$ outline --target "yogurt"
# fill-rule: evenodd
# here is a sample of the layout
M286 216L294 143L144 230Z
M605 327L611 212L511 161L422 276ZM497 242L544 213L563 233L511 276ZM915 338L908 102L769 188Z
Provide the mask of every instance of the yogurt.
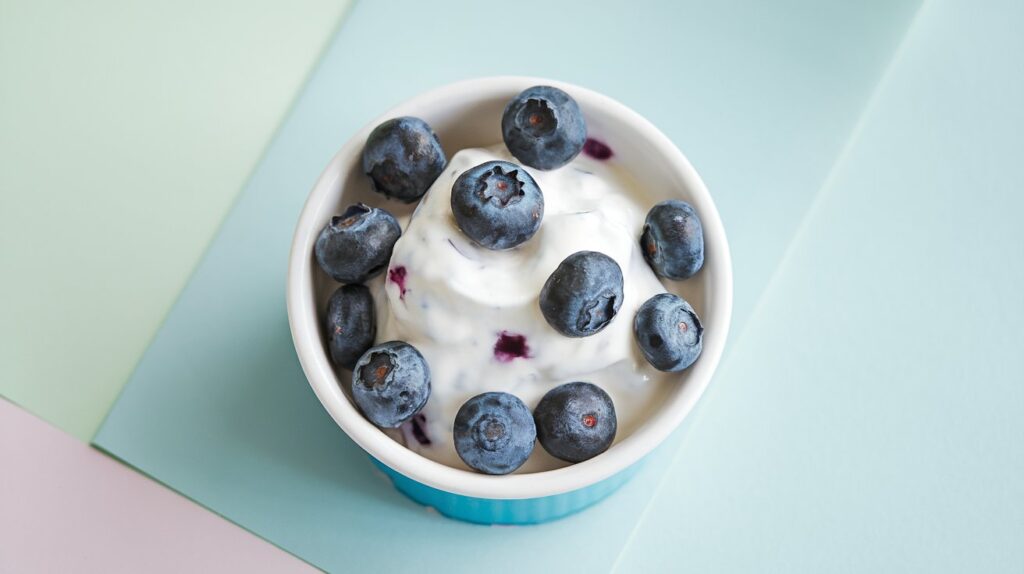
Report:
M645 262L638 243L647 207L637 204L628 181L612 166L583 156L552 172L523 168L535 179L544 194L545 214L539 230L529 241L508 251L495 251L480 247L460 231L451 212L450 195L453 183L464 170L491 160L517 161L501 146L487 149L468 149L457 152L420 202L394 248L384 282L375 282L379 341L402 340L414 345L425 357L431 370L431 396L421 414L389 435L424 456L452 467L467 468L455 452L451 431L455 415L466 399L489 390L513 393L532 409L549 389L566 382L585 381L598 385L611 396L618 416L617 442L639 427L667 394L671 382L647 365L633 339L632 320L641 303L665 289ZM600 251L616 261L624 273L624 300L617 315L603 331L585 338L567 338L549 326L540 311L538 297L544 282L564 258L580 250ZM568 465L548 455L538 443L529 460L517 472L536 472Z

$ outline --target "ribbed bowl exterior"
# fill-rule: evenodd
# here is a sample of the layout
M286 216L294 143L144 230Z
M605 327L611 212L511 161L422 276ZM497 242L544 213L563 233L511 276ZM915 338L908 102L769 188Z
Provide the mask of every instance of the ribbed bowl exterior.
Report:
M559 519L584 509L600 501L612 493L631 478L642 464L643 460L608 478L587 487L561 494L537 498L517 499L494 499L469 497L440 490L415 481L392 469L371 456L373 463L389 477L396 489L417 503L435 509L443 515L453 519L479 524L524 525L543 523Z

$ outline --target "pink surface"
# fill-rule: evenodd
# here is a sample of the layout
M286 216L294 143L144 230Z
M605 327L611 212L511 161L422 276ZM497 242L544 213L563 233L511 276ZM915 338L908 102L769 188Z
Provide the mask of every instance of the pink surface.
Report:
M0 398L0 572L195 572L199 571L290 572L315 572L312 567L153 481L69 436Z

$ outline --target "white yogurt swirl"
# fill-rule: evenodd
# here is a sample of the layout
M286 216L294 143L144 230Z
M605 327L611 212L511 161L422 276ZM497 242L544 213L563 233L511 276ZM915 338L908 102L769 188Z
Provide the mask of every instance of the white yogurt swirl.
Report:
M492 159L516 162L501 145L491 149L466 149L457 153L423 198L394 248L382 296L378 291L378 341L403 340L417 347L429 363L432 380L431 396L423 411L427 444L421 444L409 425L391 435L428 458L459 468L467 468L455 452L451 432L456 412L468 398L486 391L503 391L516 395L532 409L547 391L563 382L589 381L603 388L613 399L618 419L617 442L644 422L644 416L655 408L671 383L647 365L633 341L632 322L637 308L651 296L666 291L643 259L638 242L647 207L636 204L625 180L606 164L582 156L563 168L547 172L526 168L544 193L545 215L539 230L528 242L508 251L494 251L478 246L458 229L451 211L450 196L453 183L463 171ZM564 258L580 250L600 251L616 261L624 273L624 300L617 315L603 331L585 338L567 338L549 326L540 312L538 298L543 283ZM567 465L546 454L538 443L529 461L518 472L540 471Z

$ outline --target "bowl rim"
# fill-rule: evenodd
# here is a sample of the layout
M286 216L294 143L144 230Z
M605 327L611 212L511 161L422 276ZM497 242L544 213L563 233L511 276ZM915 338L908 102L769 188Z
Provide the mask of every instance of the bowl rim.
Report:
M494 76L457 81L426 91L388 110L357 131L332 158L312 188L298 220L289 257L286 296L289 324L298 357L312 390L337 424L366 452L389 467L415 481L456 495L492 499L519 499L552 496L588 487L629 468L661 444L685 419L705 391L721 359L731 321L733 290L731 258L722 220L703 181L682 152L649 121L617 100L586 88L545 78L518 76ZM705 333L701 358L690 369L686 392L673 393L664 406L642 427L596 458L558 469L534 473L493 476L450 467L425 457L396 442L366 420L343 393L320 339L320 324L314 289L312 248L319 230L313 228L316 213L325 202L336 202L335 191L347 177L345 166L353 163L371 129L388 118L410 114L410 108L427 108L467 99L488 99L507 92L509 98L530 86L543 84L558 87L573 95L584 110L600 108L605 115L616 116L659 150L692 194L691 202L701 216L707 249L705 267L715 269L715 289L705 295L704 321Z

